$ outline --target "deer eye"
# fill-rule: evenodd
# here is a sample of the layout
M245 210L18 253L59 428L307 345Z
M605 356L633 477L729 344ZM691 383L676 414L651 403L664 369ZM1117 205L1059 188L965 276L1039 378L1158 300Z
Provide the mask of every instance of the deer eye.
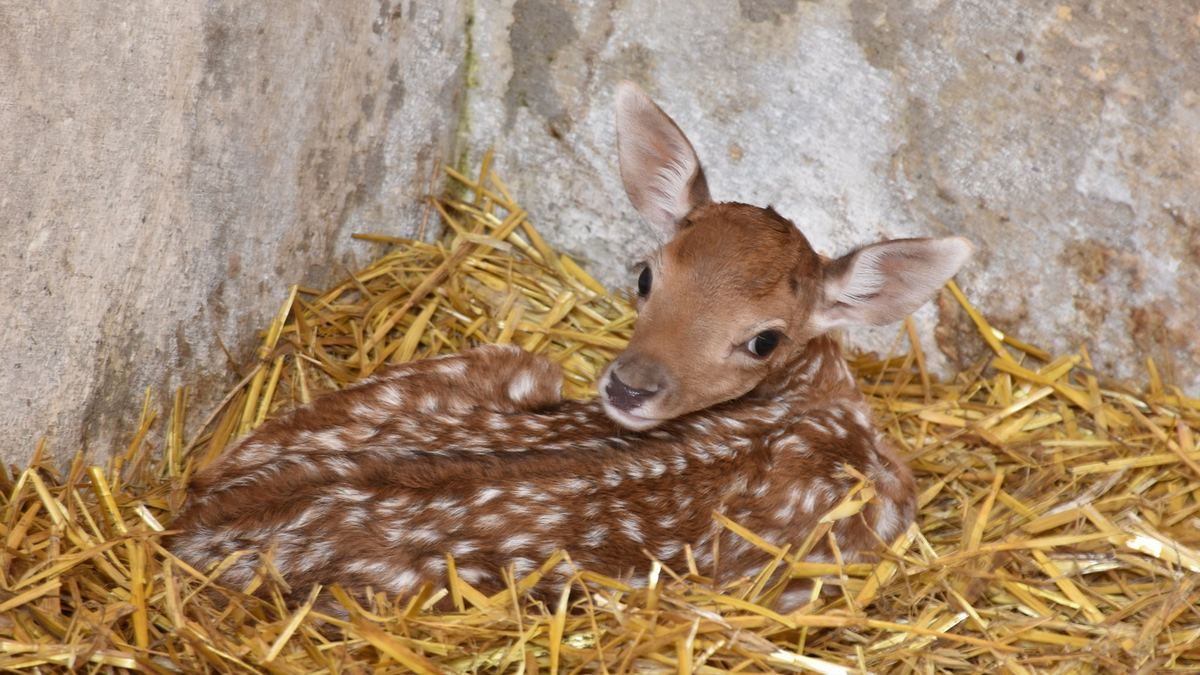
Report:
M746 344L746 348L752 356L761 359L767 357L778 345L780 341L781 335L778 331L772 330L768 330L760 333L755 336Z
M638 278L637 285L637 291L639 296L644 298L649 294L652 284L652 274L648 265L641 272Z

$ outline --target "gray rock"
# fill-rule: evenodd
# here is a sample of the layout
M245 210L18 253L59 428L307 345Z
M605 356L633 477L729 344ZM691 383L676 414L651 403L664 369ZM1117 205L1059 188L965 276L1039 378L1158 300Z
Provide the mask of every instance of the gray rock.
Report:
M6 130L0 144L0 283L9 299L0 305L0 458L21 464L44 434L59 457L69 457L82 443L100 457L128 443L146 386L165 401L180 384L191 385L193 413L201 414L230 384L226 352L242 368L252 362L255 331L269 322L290 283L324 284L371 251L349 238L355 230L416 234L422 218L420 199L451 149L462 91L465 9L452 3L382 2L361 13L356 6L243 3L34 3L0 12L0 128Z
M325 284L372 250L349 239L351 231L420 232L421 195L438 188L437 167L447 159L472 166L488 145L496 146L498 166L550 241L582 258L608 284L630 285L629 267L655 243L629 207L618 180L612 121L613 86L621 79L637 80L681 123L705 161L715 197L776 206L830 255L882 237L964 233L979 246L959 282L999 327L1058 353L1086 344L1099 371L1142 382L1146 354L1193 395L1200 394L1200 189L1200 15L1186 3L1159 3L1152 12L1113 0L1058 7L1035 1L741 0L729 3L499 0L428 3L384 1L370 7L261 5L213 2L142 6L75 2L0 11L0 228L0 280L10 301L0 304L0 458L21 462L44 433L60 458L85 443L99 455L125 445L145 386L165 400L177 385L190 384L197 414L228 386L226 349L236 366L250 364L256 329L266 325L290 283ZM917 314L932 361L944 369L985 356L961 312L943 298ZM884 351L897 333L888 329L855 334L859 344Z
M818 248L832 255L877 238L960 233L974 240L979 250L958 281L999 328L1058 353L1085 345L1101 372L1144 383L1147 355L1190 393L1200 393L1200 340L1195 339L1200 292L1200 105L1200 16L1181 3L1146 12L1120 2L1094 2L1074 9L1033 2L799 2L792 0L742 0L738 3L642 2L638 3L509 0L480 4L472 32L479 67L468 95L472 152L494 142L499 152L498 164L550 240L591 261L591 268L606 283L631 285L626 268L654 244L622 195L616 168L611 109L613 85L624 77L639 82L673 115L698 148L716 198L772 205L803 228ZM942 370L984 357L982 345L962 313L945 297L916 315L934 362ZM855 333L858 344L888 350L897 332L887 329Z

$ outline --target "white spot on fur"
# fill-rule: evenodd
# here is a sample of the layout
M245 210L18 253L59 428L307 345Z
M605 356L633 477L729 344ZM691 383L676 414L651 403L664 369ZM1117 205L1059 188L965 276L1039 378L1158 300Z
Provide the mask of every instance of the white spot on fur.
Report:
M816 509L818 496L818 492L810 486L803 496L803 499L801 504L802 510L806 513L813 513Z
M781 523L789 523L795 516L797 501L794 499L789 499L775 511L774 516L775 520Z
M677 453L671 459L671 464L674 471L678 473L682 473L686 471L688 466L687 457L682 453Z
M776 603L775 610L779 612L790 612L808 603L811 598L811 589L793 589L786 591L780 595Z
M739 419L731 417L727 418L722 418L722 422L731 430L735 432L743 430L746 428L746 423Z
M660 544L656 549L655 554L662 561L668 561L678 554L682 550L682 546L681 542L669 541Z
M335 498L346 501L359 502L370 500L375 495L347 486L338 486L333 488L332 493Z
M665 464L658 460L652 459L647 461L647 474L653 478L661 477L666 471L667 468Z
M309 524L324 512L324 509L314 505L315 506L310 506L302 513L300 517L291 523L291 527L295 529L303 528Z
M414 528L406 533L406 538L414 543L433 544L441 541L442 535L439 531L428 527Z
M834 419L829 419L826 424L832 431L835 436L843 439L847 437L847 429Z
M358 559L347 562L344 566L344 571L353 574L357 574L365 576L374 576L389 570L390 566L380 561L372 561L364 559Z
M854 383L854 376L845 360L839 358L838 361L840 367L839 371L843 379L851 383Z
M745 553L754 548L753 544L747 540L740 537L733 536L729 546L724 549L735 555L740 555Z
M837 499L838 495L833 484L828 481L821 479L814 479L811 485L812 489L818 492L818 499L822 504L827 506Z
M544 503L544 502L553 501L554 497L547 492L543 487L535 483L529 482L525 482L517 486L513 492L516 497Z
M865 407L856 405L851 408L851 412L855 422L861 427L865 429L871 429L873 426L870 416Z
M455 359L456 360L447 360L439 364L435 372L446 377L461 377L467 374L467 366L464 361Z
M557 486L559 491L570 494L582 492L591 487L590 481L580 478L567 478L558 482Z
M317 436L316 432L308 431L303 431L296 434L295 445L298 447L312 446L316 445L315 441Z
M642 531L640 522L634 516L627 516L620 519L620 527L623 533L631 540L637 543L645 543L644 535Z
M423 570L430 576L441 576L447 571L447 564L444 559L435 557L428 557L422 565Z
M417 408L420 411L427 414L432 414L438 411L439 407L439 402L436 396L432 394L425 394L420 397Z
M888 543L899 533L903 520L895 502L889 499L880 499L878 506L878 512L875 529L880 538Z
M360 527L364 524L368 517L367 511L359 506L345 510L344 522L347 526L354 527Z
M451 553L457 557L462 557L470 554L478 550L479 548L478 542L471 540L461 540L454 543L451 547Z
M566 519L566 514L561 511L551 511L539 515L536 520L540 527L548 529L557 525Z
M459 578L471 585L477 585L486 580L490 579L493 575L482 569L474 567L457 568Z
M340 452L345 450L347 446L341 429L329 429L315 433L313 437L314 444L331 451Z
M828 427L812 417L809 417L802 419L800 423L824 435L830 435L831 431Z
M802 373L802 378L811 381L814 375L820 370L824 363L824 357L823 352L816 352L810 360Z
M247 442L240 450L243 460L249 462L258 462L267 459L276 446L255 442Z
M481 506L486 504L502 495L504 491L502 489L494 487L489 487L481 490L477 493L472 503L477 506Z
M536 386L536 381L530 372L520 372L510 383L507 390L508 395L511 400L518 402L526 400L533 392Z
M507 522L505 516L498 513L489 513L478 517L475 523L481 528L488 530L497 530L504 526Z
M327 565L333 557L334 551L332 543L326 540L318 540L308 545L298 564L298 569L305 570L313 569Z
M784 436L777 444L776 447L780 452L786 452L801 456L808 456L811 452L811 448L801 437L794 435Z
M395 408L399 407L405 402L404 388L398 385L388 385L380 388L379 399L386 405Z
M500 550L506 553L510 553L525 548L535 540L532 535L525 533L520 533L508 537L499 546Z
M607 526L601 525L595 525L584 535L584 541L587 546L593 548L599 548L605 543L608 532Z

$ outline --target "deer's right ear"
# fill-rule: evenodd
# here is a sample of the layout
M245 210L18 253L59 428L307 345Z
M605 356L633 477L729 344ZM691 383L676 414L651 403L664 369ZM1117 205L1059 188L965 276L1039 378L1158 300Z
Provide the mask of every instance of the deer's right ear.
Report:
M827 264L823 273L823 304L817 308L812 318L813 327L819 332L856 324L882 325L902 318L922 305L959 270L969 257L973 247L969 241L959 236L939 239L912 239L888 241L864 247Z
M640 88L630 82L622 82L617 89L617 134L620 171L625 189L632 203L646 221L653 225L668 239L675 234L679 222L693 209L711 201L705 177L697 155L683 132Z

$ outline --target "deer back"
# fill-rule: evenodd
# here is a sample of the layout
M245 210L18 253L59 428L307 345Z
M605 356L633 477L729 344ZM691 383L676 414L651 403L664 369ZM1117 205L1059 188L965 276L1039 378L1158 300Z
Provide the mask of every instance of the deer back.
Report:
M971 246L959 238L884 241L830 259L817 254L797 226L770 209L712 201L703 170L687 137L643 92L627 84L618 90L618 143L622 177L634 207L666 242L642 262L638 278L639 319L630 344L602 374L597 401L560 401L561 373L546 359L508 348L488 347L433 361L403 366L265 424L196 476L170 546L193 565L208 566L238 551L250 551L229 565L224 580L244 585L267 554L299 593L315 582L404 593L443 579L451 556L462 578L487 590L498 589L504 565L522 575L556 549L566 550L577 564L612 576L641 580L651 557L681 567L688 547L705 574L722 579L755 571L768 555L721 527L711 514L722 513L780 546L803 543L821 516L864 480L876 498L856 515L835 522L831 532L844 559L858 559L901 532L914 516L914 485L910 471L872 425L867 407L829 331L856 324L881 324L900 318L922 303L965 261ZM824 538L807 554L821 560L833 552Z

